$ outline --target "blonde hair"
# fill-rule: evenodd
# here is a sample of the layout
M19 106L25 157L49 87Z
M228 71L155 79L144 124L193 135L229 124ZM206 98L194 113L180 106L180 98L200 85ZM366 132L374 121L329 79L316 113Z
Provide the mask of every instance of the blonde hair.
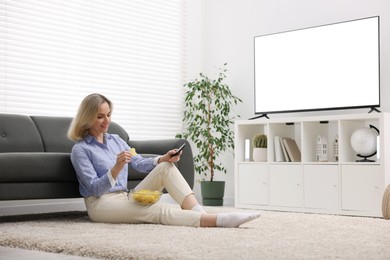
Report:
M110 109L112 112L113 107L112 103L109 99L104 96L100 94L95 93L89 95L84 98L79 107L75 118L73 118L67 133L69 139L73 141L77 141L83 139L89 132L90 128L94 122L98 114L100 106L105 103L108 103Z

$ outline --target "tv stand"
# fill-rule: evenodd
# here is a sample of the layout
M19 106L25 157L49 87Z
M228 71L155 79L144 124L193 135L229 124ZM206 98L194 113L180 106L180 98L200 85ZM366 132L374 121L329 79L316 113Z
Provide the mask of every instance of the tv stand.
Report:
M385 189L390 183L390 113L367 113L353 114L278 118L251 120L235 120L235 164L235 207L253 209L302 212L361 216L382 217L382 199ZM353 150L350 142L351 136L357 129L371 126L377 128L379 133L377 154L364 160ZM253 145L250 141L250 161L247 157L247 140L251 140L258 133L267 135L267 160L263 162L256 162L251 159ZM279 138L290 138L295 140L301 154L301 160L296 162L286 161L277 146ZM318 136L327 137L327 161L320 161L317 155Z
M369 112L367 113L370 113L374 111L378 112L378 113L382 112L375 107L371 107Z
M247 119L250 120L257 119L260 118L264 117L268 119L269 119L268 115L264 113L263 114Z

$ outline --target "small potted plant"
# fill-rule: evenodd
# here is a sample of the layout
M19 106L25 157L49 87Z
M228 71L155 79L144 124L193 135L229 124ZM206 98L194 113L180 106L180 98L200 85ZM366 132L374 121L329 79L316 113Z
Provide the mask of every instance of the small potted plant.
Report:
M257 134L254 136L253 143L254 146L253 150L253 154L252 156L254 161L257 162L263 162L267 161L267 136L264 134Z
M194 143L198 151L194 158L195 167L195 171L199 174L209 178L209 182L203 179L201 182L201 189L203 205L216 206L223 205L223 201L225 181L214 181L214 173L219 172L226 173L226 167L217 161L219 157L223 152L234 149L234 136L233 125L235 116L231 115L233 106L237 105L241 100L232 93L229 87L224 81L226 77L227 68L223 68L216 79L212 79L200 72L199 79L183 84L186 89L185 102L185 110L183 120L185 123L185 133L177 134L175 138L188 138Z

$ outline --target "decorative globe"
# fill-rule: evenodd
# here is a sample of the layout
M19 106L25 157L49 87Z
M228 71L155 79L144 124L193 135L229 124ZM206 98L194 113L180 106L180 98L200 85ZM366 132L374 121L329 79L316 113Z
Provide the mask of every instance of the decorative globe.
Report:
M376 152L377 148L377 138L378 134L374 129L366 127L367 128L362 128L355 131L353 133L351 137L351 145L353 149L356 153L361 155L364 156L370 156L374 154Z

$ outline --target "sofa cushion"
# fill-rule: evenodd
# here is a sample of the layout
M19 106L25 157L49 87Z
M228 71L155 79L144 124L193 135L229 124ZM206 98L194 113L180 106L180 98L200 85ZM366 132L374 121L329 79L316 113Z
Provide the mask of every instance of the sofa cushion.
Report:
M34 153L28 153L25 152L21 153L0 153L0 164L1 166L0 183L15 182L21 183L26 182L71 182L78 183L75 171L71 163L69 153L48 153L44 152Z
M40 134L36 128L34 123L29 116L8 114L0 114L0 153L13 152L43 152L44 150L43 144L41 140Z
M75 143L68 139L67 134L72 118L68 117L59 117L37 116L31 116L31 118L35 124L41 136L45 151L48 152L57 152L70 153L73 146Z
M14 200L37 199L49 199L72 198L80 198L81 196L78 189L78 184L73 182L30 182L22 183L0 183L0 196L1 200Z

